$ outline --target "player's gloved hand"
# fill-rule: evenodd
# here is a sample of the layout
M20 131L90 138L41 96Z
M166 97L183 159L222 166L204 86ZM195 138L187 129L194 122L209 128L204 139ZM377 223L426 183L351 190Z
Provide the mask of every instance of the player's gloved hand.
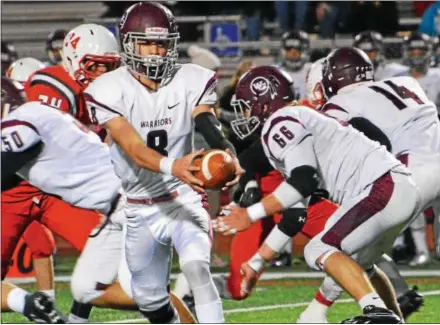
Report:
M246 208L260 201L262 197L261 192L258 187L258 183L254 180L252 180L247 183L243 194L240 200L240 206Z
M231 181L225 184L225 187L221 190L225 190L228 188L233 186L238 183L241 176L245 171L241 166L237 157L234 156L230 149L226 149L226 153L227 152L233 157L235 164L235 178Z
M242 276L242 278L240 288L240 294L242 298L245 298L249 296L256 284L258 279L258 276L259 272L258 272L251 267L248 262L241 264L241 268L240 272Z
M176 177L189 185L196 191L200 193L205 193L205 190L203 188L203 182L194 176L193 172L199 171L201 167L194 166L192 163L195 157L201 154L205 149L201 149L197 151L175 160L172 167L172 174Z

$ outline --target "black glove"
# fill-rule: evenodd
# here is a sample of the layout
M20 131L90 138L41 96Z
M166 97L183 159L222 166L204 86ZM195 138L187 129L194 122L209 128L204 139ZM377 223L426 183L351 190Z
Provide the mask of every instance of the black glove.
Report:
M246 208L260 201L262 197L261 192L258 187L258 185L256 181L249 181L246 186L243 194L239 202L240 206L244 208Z

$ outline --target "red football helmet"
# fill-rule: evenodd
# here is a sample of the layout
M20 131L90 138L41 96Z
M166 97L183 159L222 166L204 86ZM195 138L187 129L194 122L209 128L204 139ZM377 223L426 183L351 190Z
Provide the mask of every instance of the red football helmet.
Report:
M1 119L4 119L12 110L25 103L25 99L23 86L19 83L5 77L1 77Z
M131 6L123 15L119 24L119 34L122 53L122 58L125 64L135 73L153 80L159 81L172 75L175 64L178 58L178 52L177 48L179 36L178 29L173 15L170 10L158 3L150 2L141 2ZM167 49L167 54L163 57L159 55L140 55L139 48L139 43L151 41L156 42Z
M274 66L260 66L251 69L241 77L237 84L235 94L231 101L231 105L234 109L237 118L230 123L233 130L241 140L249 136L259 129L269 117L273 113L295 99L295 94L291 77L285 72Z

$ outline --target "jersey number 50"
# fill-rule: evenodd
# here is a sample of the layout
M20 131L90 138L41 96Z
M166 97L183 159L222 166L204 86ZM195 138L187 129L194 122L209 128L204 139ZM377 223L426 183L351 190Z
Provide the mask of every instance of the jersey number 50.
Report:
M155 131L150 131L147 135L146 142L147 146L161 154L165 156L168 156L168 152L166 149L168 142L167 132L164 130L153 130Z

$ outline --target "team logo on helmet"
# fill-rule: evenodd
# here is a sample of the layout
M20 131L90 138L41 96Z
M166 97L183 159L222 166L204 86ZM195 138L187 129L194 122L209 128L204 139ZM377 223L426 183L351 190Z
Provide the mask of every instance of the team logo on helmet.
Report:
M262 77L256 77L256 78L252 80L251 85L251 87L250 87L253 94L257 96L261 96L265 94L269 91L269 82L266 78Z

